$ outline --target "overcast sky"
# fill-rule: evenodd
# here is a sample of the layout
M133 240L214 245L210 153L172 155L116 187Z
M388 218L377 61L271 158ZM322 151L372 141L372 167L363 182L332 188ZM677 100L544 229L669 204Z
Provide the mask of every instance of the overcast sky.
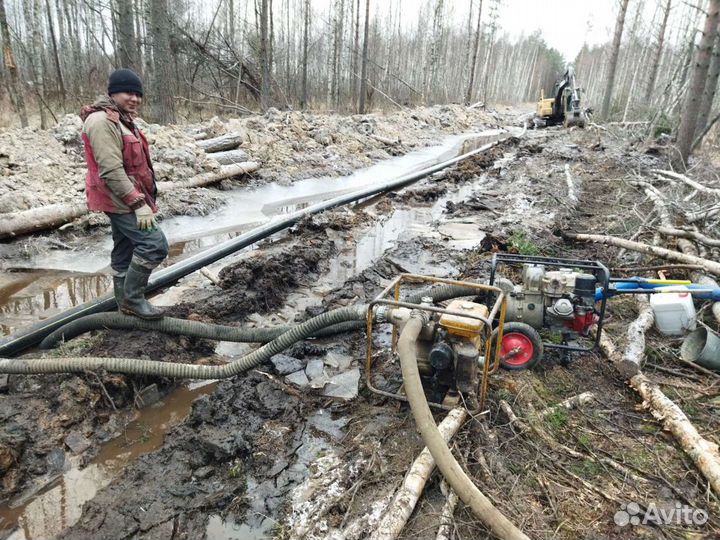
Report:
M616 2L612 0L503 0L499 13L499 25L513 37L517 37L522 33L529 34L538 29L542 31L545 41L552 47L560 51L568 61L572 61L580 50L584 42L592 45L603 43L612 39L616 13Z

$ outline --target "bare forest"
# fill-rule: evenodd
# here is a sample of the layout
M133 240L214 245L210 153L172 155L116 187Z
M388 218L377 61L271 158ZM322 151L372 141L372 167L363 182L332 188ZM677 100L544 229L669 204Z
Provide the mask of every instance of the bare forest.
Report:
M234 0L172 2L165 0L113 0L107 3L90 0L4 0L1 6L3 51L1 102L6 113L0 121L8 125L38 123L45 128L103 91L104 76L115 67L130 67L146 77L157 100L146 114L153 121L168 123L215 114L251 114L271 107L355 112L374 108L387 109L444 103L517 103L533 101L542 87L548 93L568 62L573 62L588 99L607 121L649 121L655 129L675 129L682 107L691 94L690 76L707 2L621 1L614 38L603 45L584 46L576 58L567 59L546 44L539 32L510 39L498 18L499 0L423 0L411 20L403 11L404 1L334 0L320 3L307 0L273 0L249 2ZM700 133L711 121L712 99L704 101ZM711 66L708 83L709 90L719 70L717 59Z

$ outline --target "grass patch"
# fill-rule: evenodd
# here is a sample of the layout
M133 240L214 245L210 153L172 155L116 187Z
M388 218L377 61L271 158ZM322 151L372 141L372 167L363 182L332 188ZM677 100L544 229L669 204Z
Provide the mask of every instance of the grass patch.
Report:
M586 448L590 448L592 443L591 439L587 433L581 433L578 437L578 443L582 446Z
M528 238L525 232L516 230L512 234L509 239L509 245L519 254L532 256L540 254L540 249L533 241Z
M576 475L586 479L591 479L599 475L603 474L603 469L601 465L592 461L584 460L583 462L574 464L568 468Z
M553 430L557 430L561 429L567 425L569 417L567 409L562 408L558 408L551 413L546 416L546 420Z
M503 400L509 403L513 401L514 397L512 393L508 390L504 388L501 388L497 390L496 394L498 401Z
M243 474L244 470L243 463L240 461L235 464L229 469L228 473L228 477L234 479L234 478L238 478Z
M645 434L652 435L658 432L659 428L656 424L647 423L643 423L640 428L640 431Z

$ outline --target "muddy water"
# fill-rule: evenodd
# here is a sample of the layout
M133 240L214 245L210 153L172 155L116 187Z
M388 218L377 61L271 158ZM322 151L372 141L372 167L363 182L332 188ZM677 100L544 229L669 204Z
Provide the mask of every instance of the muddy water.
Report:
M81 468L80 457L74 456L65 461L62 475L45 486L33 496L15 504L0 506L0 531L15 529L7 540L28 540L53 538L80 518L83 504L94 497L98 491L110 483L129 462L162 446L166 433L188 416L193 402L201 396L213 392L216 384L204 382L199 385L179 388L156 405L141 410L120 436L104 444L90 464Z
M450 190L429 207L398 208L386 219L380 220L357 237L354 243L343 243L339 256L330 261L330 271L326 274L332 286L336 286L369 267L388 249L400 241L406 241L415 238L444 238L451 247L462 249L469 249L479 244L485 233L472 223L463 223L445 222L437 227L433 227L433 223L439 220L448 201L457 202L463 200L487 183L487 177L483 176L474 181ZM407 268L412 272L428 274L435 273L432 268L418 260L416 268Z
M446 138L441 145L429 147L383 162L341 178L315 178L299 181L287 186L272 183L255 189L242 189L228 192L226 205L209 216L200 217L180 216L164 220L162 226L171 244L170 263L243 233L277 216L295 211L310 205L372 184L414 172L451 158L469 149L468 144L477 146L496 139L502 134L502 130L483 131ZM112 242L109 236L103 240L71 250L55 250L35 256L30 263L22 260L22 268L16 268L0 277L0 332L6 335L18 328L29 325L62 311L103 295L112 287L109 276L108 257ZM13 262L8 260L5 266L13 268Z

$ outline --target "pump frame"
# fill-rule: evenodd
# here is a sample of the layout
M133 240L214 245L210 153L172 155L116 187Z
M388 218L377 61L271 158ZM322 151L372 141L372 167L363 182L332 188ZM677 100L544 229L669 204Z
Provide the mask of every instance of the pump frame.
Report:
M482 321L483 351L484 360L480 385L479 408L470 412L474 414L483 410L487 395L489 376L500 368L500 353L506 309L506 295L500 288L490 285L404 273L394 279L368 304L367 315L366 385L373 393L407 402L407 397L399 393L387 392L374 387L371 380L373 361L373 308L378 305L422 310L431 313L450 314ZM496 298L487 318L438 307L400 301L402 284L444 284L460 286L475 289L479 293L495 293ZM494 319L497 317L498 338L493 351L491 345ZM398 336L397 328L393 324L391 352L395 353ZM447 410L454 408L439 403L427 401L431 407ZM387 297L392 293L393 299Z

